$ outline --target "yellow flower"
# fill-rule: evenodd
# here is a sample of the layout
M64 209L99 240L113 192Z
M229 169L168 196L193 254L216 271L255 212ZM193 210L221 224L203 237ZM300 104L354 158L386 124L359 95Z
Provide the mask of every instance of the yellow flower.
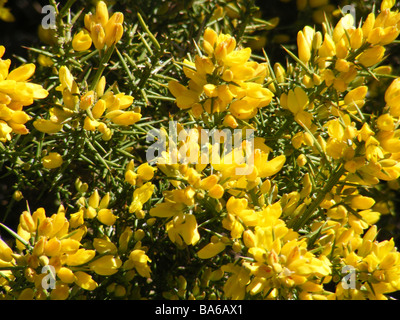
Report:
M80 287L83 289L90 291L91 291L95 290L98 286L98 284L93 280L92 276L82 271L78 271L74 273L74 274L76 278L75 283Z
M395 5L396 1L394 0L383 0L381 4L381 8L380 6L381 11L385 11L386 9L390 9Z
M30 116L23 111L23 107L31 105L37 99L45 99L49 92L40 85L28 82L35 72L35 65L31 63L23 65L9 72L11 61L1 59L5 51L4 47L0 45L0 141L5 142L12 139L11 133L13 132L17 134L26 134L29 132L25 125L31 118Z
M199 101L199 94L188 89L175 80L172 80L168 82L168 87L172 94L177 98L176 101L178 107L182 109L188 109L192 107L195 103Z
M386 90L385 95L385 101L389 108L389 112L392 116L396 117L400 116L400 86L400 78L396 78L390 85Z
M111 120L114 124L127 126L135 123L141 119L142 115L139 113L132 111L120 111L122 112L111 111L105 115L106 117L111 119Z
M44 167L48 169L53 169L57 168L61 166L63 162L62 156L59 154L55 152L52 152L48 155L44 157L43 156L42 162Z
M97 219L102 223L109 226L113 225L116 222L117 218L118 217L113 214L111 209L107 209L103 208L104 209L100 209L97 213Z
M282 168L286 161L286 157L283 155L278 156L268 161L268 154L260 152L257 152L255 155L254 164L257 169L258 173L258 177L263 178L269 177L274 175L278 173Z
M222 266L221 269L223 271L231 274L226 282L223 287L225 296L234 300L243 300L245 296L246 292L246 286L250 280L250 272L244 268L238 265L232 264L234 263L229 263L229 264Z
M371 208L375 203L375 200L369 197L364 196L360 195L356 195L358 196L354 196L351 200L351 204L352 208L356 209L360 209L363 210Z
M95 255L95 251L94 250L78 249L74 254L68 255L66 262L67 266L78 266L89 262L93 259Z
M200 240L200 236L198 232L197 226L197 222L195 216L191 214L187 214L179 213L171 221L166 224L166 230L170 239L173 243L177 243L179 246L183 246L183 241L188 245L194 245Z
M309 102L308 97L305 91L300 87L296 87L294 90L290 90L288 94L287 103L288 109L291 111L295 114L296 114L305 109Z
M150 275L151 271L150 268L147 263L151 261L144 251L142 249L136 248L129 254L129 260L124 264L124 268L128 270L134 267L136 270L142 277L149 278L152 276Z
M99 238L95 238L93 241L93 245L97 252L101 254L109 253L110 254L114 255L116 254L118 250L115 244L112 242L107 238L103 239Z
M226 244L220 241L219 241L215 243L211 242L198 251L197 254L200 259L209 259L213 257L221 252L226 249Z
M49 57L42 54L39 54L38 59L38 63L42 66L46 67L50 67L54 65L54 61Z
M297 35L297 42L299 59L303 62L307 64L311 57L311 42L307 40L312 40L312 37L311 39L307 39L305 33L304 35L303 31L299 31Z
M117 43L122 37L123 33L123 23L124 17L122 13L120 12L115 12L111 17L108 22L104 25L105 33L105 44L109 47L113 44Z
M1 239L0 240L0 259L4 261L9 262L13 259L12 254L13 252L11 248Z
M128 244L132 236L133 232L131 228L127 226L124 230L120 236L118 241L120 253L121 252L125 253L128 247Z
M154 177L154 173L156 170L156 169L152 167L147 163L144 163L140 165L137 170L137 174L139 178L144 180L146 181L150 180Z
M70 289L68 285L60 283L58 283L55 288L51 291L50 296L51 300L66 300L69 296L69 291Z
M50 134L59 132L62 128L62 125L54 122L50 120L42 119L38 119L33 122L34 127L39 131L42 132Z
M222 112L228 109L233 117L240 119L249 119L255 116L259 108L263 108L272 101L273 93L262 85L267 74L266 64L259 64L249 60L251 53L251 48L236 49L236 40L228 34L218 34L208 27L203 34L203 49L209 56L196 56L193 62L185 60L184 73L190 79L187 87L174 80L168 83L169 90L176 99L177 106L181 109L191 109L193 116L198 117L204 112L211 114L217 112ZM216 77L224 81L217 83L210 83L209 76ZM228 125L232 127L237 126L231 118ZM229 115L225 119L228 121Z
M122 261L118 258L117 258L112 255L105 255L98 259L97 259L89 264L90 269L96 273L100 275L109 276L114 274L119 271L118 270L122 264Z
M72 283L76 280L76 276L74 274L71 270L71 269L64 267L62 267L58 270L57 275L61 281L67 284L71 284Z
M96 88L80 94L79 88L72 74L66 66L62 66L59 70L59 77L60 85L55 89L62 92L62 100L63 106L54 107L49 110L50 119L38 119L34 121L34 127L39 131L50 134L58 132L62 130L64 124L71 123L73 128L77 128L77 123L81 124L84 129L88 131L98 131L102 133L101 138L106 141L111 139L114 131L111 127L115 125L125 126L134 124L141 119L140 108L135 108L136 111L132 111L124 110L132 105L134 98L123 93L114 94L112 90L105 92L106 80L104 76L100 78ZM22 117L17 114L18 118Z
M96 49L102 50L106 44L108 48L113 44L117 43L122 37L123 33L123 25L124 15L120 12L115 12L110 18L108 11L106 3L103 1L98 1L96 7L95 14L90 13L85 15L84 20L85 27L89 32L94 45L95 45ZM86 45L88 45L88 39L87 41Z
M361 54L359 55L358 59L359 63L363 65L365 67L370 67L378 63L383 59L386 49L382 46L375 46L366 50Z
M132 213L136 213L142 210L143 206L151 197L153 193L155 186L150 182L148 182L142 186L141 187L136 189L133 194L133 199L129 207L129 212Z
M209 189L209 191L208 195L213 198L218 199L222 198L222 197L224 193L224 188L219 184L217 184L215 185Z
M91 46L92 44L92 40L89 33L85 30L83 30L73 36L72 45L74 50L79 52L88 50Z
M10 134L11 134L13 130L5 121L0 120L0 140L1 142L5 142L12 139Z

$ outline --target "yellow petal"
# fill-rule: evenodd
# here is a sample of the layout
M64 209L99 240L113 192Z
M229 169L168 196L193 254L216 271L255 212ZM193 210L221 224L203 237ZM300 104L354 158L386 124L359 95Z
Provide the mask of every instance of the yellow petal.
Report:
M208 259L213 257L224 250L226 246L223 242L219 242L215 243L210 243L208 244L199 251L198 252L197 254L200 259Z
M274 175L279 172L282 168L287 158L283 155L281 155L267 162L263 165L261 164L259 168L258 166L259 177L263 178L268 177Z
M19 82L23 82L28 80L34 74L35 70L35 66L33 63L29 63L19 67L10 72L7 78L9 80L14 80Z
M131 125L135 123L141 119L142 115L133 111L125 111L125 112L112 118L112 122L118 125Z
M35 121L34 120L33 124L36 129L41 132L48 133L54 133L58 132L62 129L62 125L57 123L55 123L49 120L41 119L39 119Z
M364 196L360 195L356 195L358 196L354 196L351 201L351 206L355 209L359 209L363 210L371 208L375 203L375 200L369 197Z
M79 52L88 50L91 46L92 44L92 40L89 33L85 30L83 30L78 33L74 35L72 42L72 46L74 50Z
M118 270L122 264L122 261L118 258L116 258L112 255L105 255L89 264L90 269L96 273L100 275L107 276L115 274Z
M59 154L55 152L51 152L48 156L43 157L42 162L44 167L48 169L52 169L57 168L61 166L63 162L62 156Z
M66 260L66 264L70 266L76 266L84 264L88 262L93 259L95 255L95 251L94 250L90 250L80 249L74 254L70 255L69 254Z
M98 287L98 284L94 281L90 275L86 273L81 271L78 271L74 273L74 274L76 278L75 283L82 288L86 290L92 291Z
M117 216L114 215L110 209L100 209L97 215L97 219L102 223L109 226L113 225L116 222Z

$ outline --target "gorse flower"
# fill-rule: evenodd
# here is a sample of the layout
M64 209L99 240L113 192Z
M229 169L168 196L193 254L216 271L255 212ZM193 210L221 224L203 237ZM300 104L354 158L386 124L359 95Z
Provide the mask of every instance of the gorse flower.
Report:
M101 50L106 46L111 48L111 45L116 44L122 37L124 31L123 28L124 15L120 12L115 12L110 18L106 3L102 1L98 1L95 14L90 13L85 15L84 20L85 28L74 35L72 42L73 49L76 51L84 51L90 49L92 42L97 50Z
M46 216L45 210L41 207L32 213L26 211L21 214L18 229L16 248L19 252L14 252L4 241L0 240L1 253L0 258L1 267L16 267L23 270L23 274L29 285L29 293L12 289L14 285L11 280L15 278L12 272L7 274L10 281L2 284L13 297L21 299L42 299L48 297L55 300L63 300L68 298L75 287L91 292L100 286L96 280L100 276L110 276L119 272L123 273L135 267L140 276L150 278L150 268L147 263L151 261L146 255L140 241L136 241L133 247L128 243L133 233L130 229L126 229L121 232L119 246L115 244L105 235L88 239L88 222L95 217L105 226L114 225L111 210L107 209L109 198L109 194L100 199L96 190L88 200L88 207L70 215L71 219L67 220L65 208L61 205L57 212L50 217ZM45 266L52 266L55 272L50 281L54 281L55 287L46 289L42 284L44 277L48 277L47 273L42 271ZM78 202L85 202L81 198ZM132 274L131 279L136 275Z
M32 117L25 112L23 108L34 103L34 100L39 99L43 99L48 96L48 92L41 85L32 83L27 81L34 75L35 69L35 65L31 63L23 65L11 71L9 70L11 63L10 59L5 60L1 59L5 52L4 46L0 46L0 141L4 143L12 139L12 133L21 134L28 134L29 131L25 125Z
M114 94L111 90L105 91L106 81L104 75L100 80L94 90L89 90L81 94L77 84L68 68L63 65L59 71L59 76L60 84L56 89L62 93L63 105L57 106L50 109L50 119L36 119L33 124L36 129L42 132L50 134L59 132L67 122L73 125L78 121L86 131L100 131L104 140L111 140L113 132L112 126L128 126L133 124L141 119L140 108L135 111L125 110L132 105L134 98L123 93Z
M249 60L251 53L251 48L236 49L236 41L233 37L223 34L217 34L213 29L206 29L202 47L207 56L196 56L193 62L186 60L183 69L186 75L190 80L187 88L176 81L169 81L169 88L172 94L177 98L176 102L178 107L182 109L191 109L193 116L198 117L204 112L210 114L228 112L238 119L249 119L255 116L258 109L264 107L270 103L274 93L261 85L267 75L267 68L265 64L259 64Z

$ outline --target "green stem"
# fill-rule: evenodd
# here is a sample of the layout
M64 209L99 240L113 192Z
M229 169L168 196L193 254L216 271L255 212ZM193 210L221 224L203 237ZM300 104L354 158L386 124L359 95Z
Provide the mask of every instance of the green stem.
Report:
M11 229L5 225L1 223L0 222L0 226L3 228L11 235L16 239L20 241L26 248L29 248L29 243L19 235Z
M69 0L62 8L59 13L60 18L62 18L67 12L76 1L77 0Z
M161 51L161 47L159 43L155 37L150 31L139 12L138 11L137 15L139 22L142 28L147 34L153 44L156 48L157 51Z
M333 187L337 184L340 179L345 172L345 169L343 165L340 166L327 182L324 187L318 195L316 199L313 201L300 218L296 220L292 220L288 225L297 231L304 226L324 199L327 193L331 191Z
M98 68L90 87L90 90L95 90L96 87L103 73L103 72L107 65L111 57L115 47L115 44L112 44L106 51L100 62L100 64L99 68Z

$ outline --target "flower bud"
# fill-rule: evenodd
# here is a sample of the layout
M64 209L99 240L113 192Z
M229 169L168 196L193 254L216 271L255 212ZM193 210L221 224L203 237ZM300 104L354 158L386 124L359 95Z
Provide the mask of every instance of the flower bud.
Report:
M218 199L222 198L222 197L224 193L224 188L219 184L217 184L215 185L209 189L209 191L208 195L213 198Z
M363 32L362 28L356 28L351 35L350 40L350 42L351 48L355 50L360 48L363 43Z
M102 223L106 225L110 226L114 224L117 218L112 212L112 210L108 209L100 209L97 214L97 219Z
M53 169L57 168L61 166L63 162L62 156L59 154L55 152L51 152L48 156L43 157L42 162L43 166L47 169Z
M106 109L106 103L104 100L100 99L95 104L92 109L92 114L94 119L97 119L101 117L105 111Z
M297 35L297 39L298 53L299 58L302 62L306 63L310 60L311 56L311 50L310 46L305 37L305 36L302 31L299 31Z
M105 33L103 28L100 24L96 24L92 27L91 32L91 36L94 46L95 44L96 49L101 50L104 48L105 42Z
M96 21L99 23L103 26L108 22L109 18L108 9L106 3L103 1L99 1L96 6Z

